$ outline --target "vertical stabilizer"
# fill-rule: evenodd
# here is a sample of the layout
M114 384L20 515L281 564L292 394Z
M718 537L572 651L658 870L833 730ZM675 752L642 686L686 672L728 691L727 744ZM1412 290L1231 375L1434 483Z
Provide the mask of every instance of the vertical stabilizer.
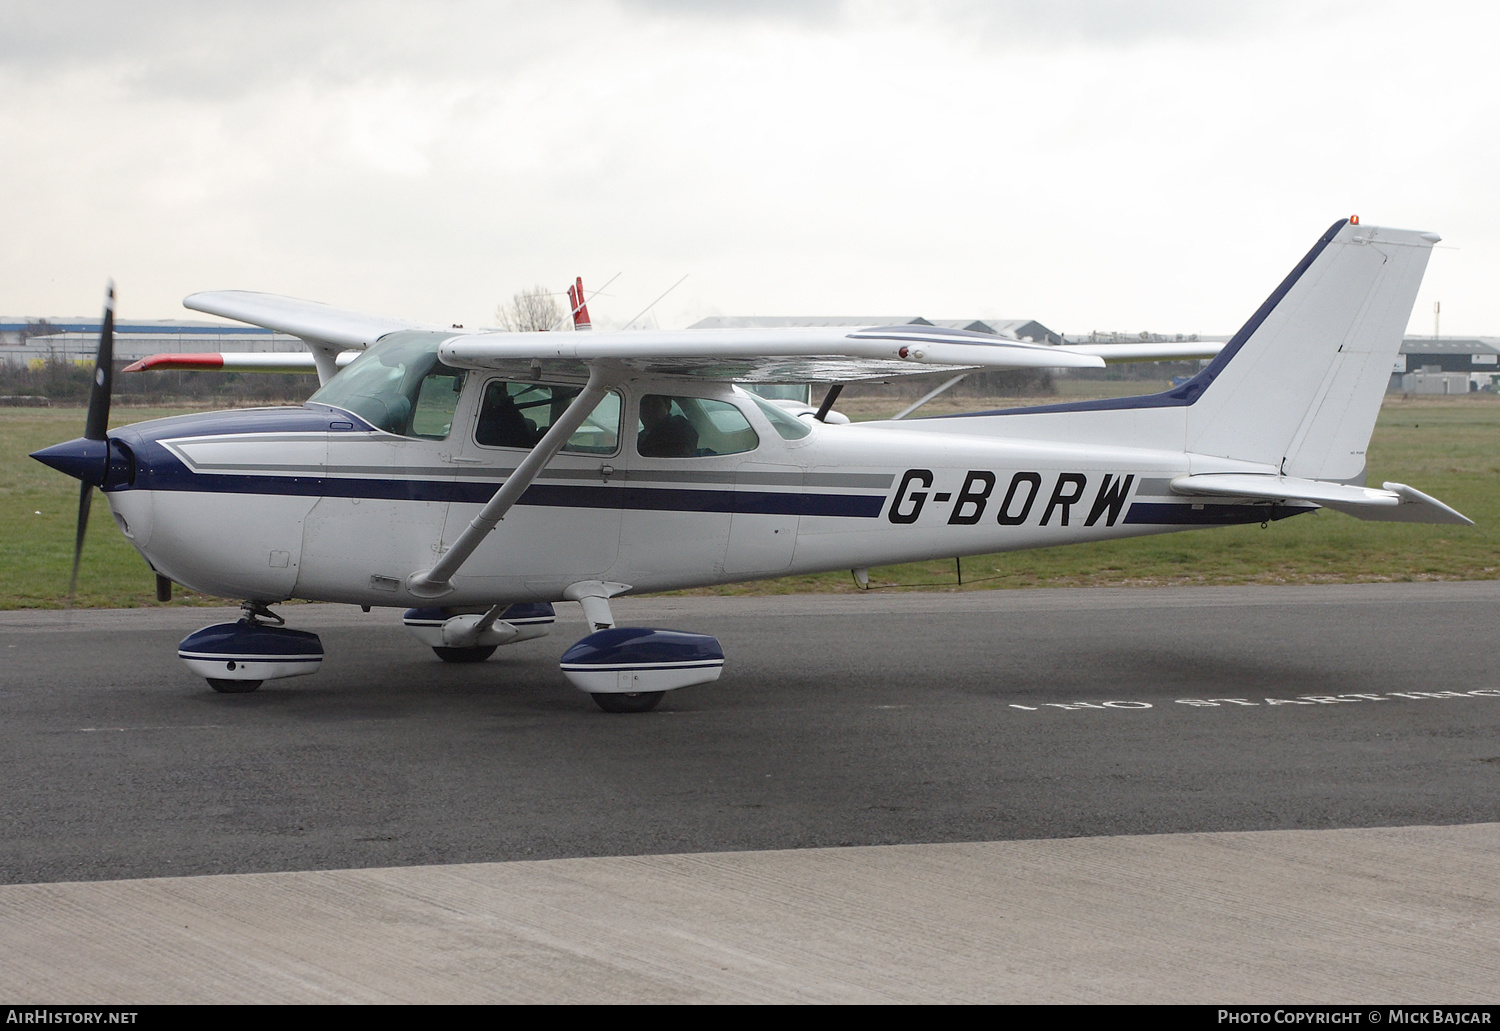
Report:
M1349 482L1363 478L1366 449L1436 234L1359 225L1356 219L1335 223L1196 381L1201 393L1188 406L1186 438L1187 451L1275 465L1284 475Z

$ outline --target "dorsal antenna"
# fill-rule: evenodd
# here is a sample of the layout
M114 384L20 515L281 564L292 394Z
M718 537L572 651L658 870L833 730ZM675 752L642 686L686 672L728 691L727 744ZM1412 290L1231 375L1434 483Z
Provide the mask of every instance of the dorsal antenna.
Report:
M645 315L687 278L689 274L686 274L649 304L639 313L621 327L622 330L627 329L636 321Z

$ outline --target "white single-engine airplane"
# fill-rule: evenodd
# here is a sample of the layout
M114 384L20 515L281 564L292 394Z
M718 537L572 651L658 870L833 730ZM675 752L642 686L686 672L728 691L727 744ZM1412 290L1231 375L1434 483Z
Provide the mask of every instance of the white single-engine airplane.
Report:
M1185 384L1160 394L911 420L838 425L822 422L841 383L940 370L1103 366L1105 356L1142 360L1187 356L1183 345L1048 346L926 326L656 332L498 333L415 325L276 296L234 291L191 295L186 306L302 337L323 384L305 405L155 419L107 433L112 314L107 314L85 436L32 456L81 480L79 546L92 486L102 488L119 527L168 587L171 580L208 594L244 599L244 618L201 630L182 641L179 656L218 691L253 691L263 680L314 672L323 655L316 635L284 628L267 606L291 598L407 608L406 626L446 661L483 661L499 646L547 633L556 601L578 601L593 631L562 655L562 672L608 711L649 711L667 691L717 679L725 658L707 634L615 626L609 598L633 593L1280 519L1323 506L1371 520L1470 523L1456 511L1404 484L1364 487L1366 447L1436 234L1362 226L1352 218L1333 224L1207 367ZM832 383L818 419L801 418L736 386L735 382Z

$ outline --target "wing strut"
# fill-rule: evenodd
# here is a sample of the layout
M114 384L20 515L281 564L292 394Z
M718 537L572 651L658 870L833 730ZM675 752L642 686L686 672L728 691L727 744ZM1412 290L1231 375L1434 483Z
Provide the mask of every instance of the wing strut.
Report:
M607 394L615 377L599 365L591 363L589 379L585 387L482 509L432 568L414 573L406 581L407 591L420 598L436 598L452 592L451 578L515 503L547 464Z
M824 398L814 417L818 422L824 422L833 405L837 400L845 384L835 382L826 393Z
M925 394L917 401L891 417L891 422L903 419L937 397L967 378L968 373L963 373L949 379L937 387Z

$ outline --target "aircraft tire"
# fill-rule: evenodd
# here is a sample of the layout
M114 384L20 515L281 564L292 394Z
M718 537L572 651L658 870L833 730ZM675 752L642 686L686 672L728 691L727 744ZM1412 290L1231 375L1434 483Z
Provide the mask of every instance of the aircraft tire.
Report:
M215 692L236 694L253 692L260 687L263 681L237 680L206 678L209 685Z
M497 646L454 647L433 646L433 651L443 662L460 664L484 662L497 650Z
M666 692L657 691L655 692L623 693L594 693L590 695L597 705L606 712L615 713L644 713L655 709Z

